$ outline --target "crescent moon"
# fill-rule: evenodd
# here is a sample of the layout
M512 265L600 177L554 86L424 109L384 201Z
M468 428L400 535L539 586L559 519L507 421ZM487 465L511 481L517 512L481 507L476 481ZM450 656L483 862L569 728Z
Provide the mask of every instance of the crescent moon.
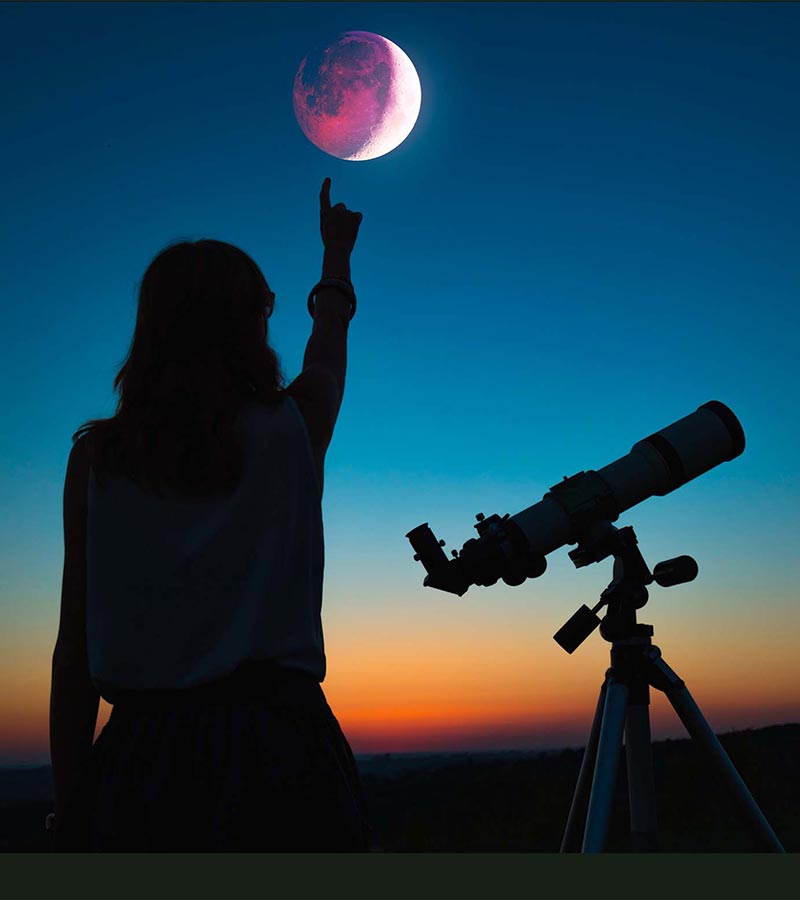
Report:
M363 161L383 156L401 144L413 130L420 112L422 94L420 80L411 59L397 44L382 36L368 32L352 31L340 34L333 43L314 51L304 58L294 79L293 100L295 114L302 131L313 144L325 152L344 160Z

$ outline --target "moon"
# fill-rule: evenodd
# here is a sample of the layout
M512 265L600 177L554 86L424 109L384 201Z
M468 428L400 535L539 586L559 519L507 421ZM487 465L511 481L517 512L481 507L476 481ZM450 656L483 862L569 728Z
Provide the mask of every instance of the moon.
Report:
M383 36L365 31L348 31L339 34L333 42L312 51L303 59L294 78L293 101L295 116L304 134L316 147L340 159L354 161L374 159L392 151L408 137L417 121L421 104L421 84L413 63L401 48Z

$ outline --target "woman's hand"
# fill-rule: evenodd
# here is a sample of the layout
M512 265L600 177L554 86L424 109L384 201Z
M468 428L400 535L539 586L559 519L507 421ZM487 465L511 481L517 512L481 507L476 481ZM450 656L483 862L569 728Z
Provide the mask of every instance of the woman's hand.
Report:
M330 193L331 178L326 178L323 182L320 194L320 227L322 240L326 250L338 250L349 254L352 250L356 241L360 224L363 218L362 213L348 210L344 203L338 203L331 208Z

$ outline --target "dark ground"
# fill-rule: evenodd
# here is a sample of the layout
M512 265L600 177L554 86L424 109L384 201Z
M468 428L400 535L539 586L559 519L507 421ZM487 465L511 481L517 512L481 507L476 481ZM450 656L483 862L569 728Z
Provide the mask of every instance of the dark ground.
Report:
M374 833L373 849L388 852L443 852L558 851L582 757L583 750L566 750L536 754L474 754L388 755L358 758L371 815ZM738 812L716 781L696 745L688 739L656 742L653 746L660 850L678 852L743 852L760 850L740 820ZM800 723L721 734L719 739L788 852L800 851ZM0 851L42 851L50 848L42 825L50 808L51 775L49 766L31 769L0 769ZM630 848L625 762L622 755L607 850L627 852Z

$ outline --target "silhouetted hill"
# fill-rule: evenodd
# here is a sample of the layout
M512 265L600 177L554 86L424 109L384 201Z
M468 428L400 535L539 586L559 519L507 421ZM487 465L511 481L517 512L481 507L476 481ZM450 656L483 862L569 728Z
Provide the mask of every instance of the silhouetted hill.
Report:
M374 849L391 852L458 851L558 851L584 751L569 749L559 751L464 754L387 754L358 757L373 823ZM732 803L717 784L699 748L688 739L660 741L653 745L660 847L663 851L745 852L757 849ZM800 851L800 766L800 723L720 734L720 740L787 850ZM51 775L49 766L21 769L0 769L0 850L44 850L49 847L42 823L51 806ZM626 769L622 755L607 850L629 851Z
M390 851L484 852L517 851L558 852L583 754L583 749L544 753L522 758L474 755L465 759L431 757L428 766L401 764L393 774L386 759L382 772L361 768L372 816L375 848ZM687 738L653 743L660 849L664 851L740 852L757 849L727 795L722 792L698 747ZM722 744L787 850L800 850L798 814L800 807L800 723L719 735ZM626 768L622 753L607 851L630 851Z

